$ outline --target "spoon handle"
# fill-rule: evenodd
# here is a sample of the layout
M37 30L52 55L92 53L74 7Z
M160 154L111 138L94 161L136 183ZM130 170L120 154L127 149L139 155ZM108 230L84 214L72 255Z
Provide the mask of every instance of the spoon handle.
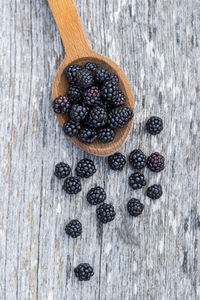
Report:
M87 56L90 49L85 33L82 26L81 22L74 0L48 0L49 5L51 9L62 39L67 55L68 59L73 60L82 57Z

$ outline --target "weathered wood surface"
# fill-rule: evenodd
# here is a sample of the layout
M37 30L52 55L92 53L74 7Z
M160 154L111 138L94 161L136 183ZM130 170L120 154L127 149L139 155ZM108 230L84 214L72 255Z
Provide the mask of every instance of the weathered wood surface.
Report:
M161 182L164 189L163 198L154 203L145 197L142 191L133 193L127 185L127 175L131 173L129 165L119 174L107 170L106 159L91 156L76 147L64 135L52 111L50 102L53 79L64 55L59 34L46 1L0 0L1 26L0 60L1 78L0 86L1 92L1 134L0 161L1 167L0 196L0 299L9 300L19 299L116 300L151 299L200 299L200 193L199 156L200 142L200 12L199 0L170 0L166 1L152 0L98 0L76 1L89 40L94 49L116 61L124 70L131 82L136 102L136 109L134 126L129 138L120 151L127 154L136 147L141 147L148 154L156 150L162 152L166 158L166 170L157 176L145 170L149 183ZM55 163L63 160L69 162L74 168L77 161L84 157L93 157L99 171L90 180L84 180L83 191L76 197L66 196L62 189L62 183L55 179L53 172ZM84 198L88 190L95 182L105 187L109 200L116 206L117 214L116 220L102 228L96 223L95 208L90 208ZM153 114L164 117L165 129L158 137L152 137L143 132L145 120ZM90 282L80 283L74 278L73 269L78 263L86 261L94 265L95 275ZM65 235L63 228L65 222L76 216L82 221L84 229L82 237L74 241ZM144 214L139 218L133 219L126 214L126 202L132 195L140 198L145 204Z

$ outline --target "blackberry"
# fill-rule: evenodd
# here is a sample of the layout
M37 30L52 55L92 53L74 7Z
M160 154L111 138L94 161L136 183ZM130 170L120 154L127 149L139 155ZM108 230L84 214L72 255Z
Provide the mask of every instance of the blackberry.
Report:
M109 165L112 170L119 170L121 171L124 167L126 163L126 159L125 156L120 153L119 154L118 152L108 157L108 161Z
M53 101L53 108L55 113L60 114L64 114L70 111L71 107L71 102L67 96L61 96L57 98Z
M101 222L105 224L105 223L112 222L110 221L114 220L116 214L114 208L112 204L111 204L104 203L100 205L96 210L97 217Z
M144 208L144 206L138 199L132 198L134 199L129 200L127 204L127 208L130 215L135 217L139 216L142 212Z
M148 120L146 124L146 128L147 132L153 135L156 135L160 133L163 129L163 122L161 118L154 116L152 117Z
M162 189L161 185L153 184L155 185L153 185L149 187L148 186L147 192L147 196L150 198L155 200L160 198L162 195Z
M108 118L108 124L110 128L123 128L133 117L133 112L129 107L124 106L114 109L109 113Z
M76 172L77 176L81 177L88 178L93 175L96 171L96 168L93 161L89 159L82 159L82 160L78 162L76 169Z
M81 87L73 85L72 84L68 90L67 89L67 94L69 98L72 102L77 102L81 100L82 95L82 91Z
M64 182L63 189L67 192L65 193L72 194L76 194L80 192L81 190L81 183L79 178L74 176L72 177L68 177L67 180L66 178Z
M71 170L70 166L68 164L61 162L57 164L56 163L55 170L55 176L59 178L60 179L65 178L70 175Z
M95 106L91 111L89 115L89 120L88 118L89 124L90 126L94 128L99 128L105 126L107 122L107 114L104 108L103 108L99 106Z
M85 69L80 70L77 74L77 82L80 87L85 89L91 87L94 83L94 79L92 74L89 70Z
M155 172L159 172L163 170L164 170L165 164L165 160L164 158L160 153L156 152L154 153L152 153L147 159L147 166L151 171Z
M105 81L101 87L101 94L102 98L108 101L114 102L112 101L114 101L118 98L119 90L118 84L112 81L106 81L106 83Z
M63 130L65 134L71 137L77 135L79 131L81 128L80 124L72 120L67 121L69 122L64 123Z
M74 104L71 109L70 114L71 119L76 122L78 123L83 120L84 120L88 113L88 110L86 106L77 104Z
M136 149L132 151L129 156L129 161L133 168L139 170L139 169L143 169L146 165L146 156L140 149Z
M100 141L104 143L108 143L112 141L113 141L114 137L115 137L115 133L113 129L109 128L102 128L104 129L100 129L98 132L98 137Z
M77 72L81 70L81 67L80 66L75 64L76 65L69 65L69 66L65 68L64 73L66 74L68 82L71 84L76 84L77 82Z
M94 79L97 84L102 84L104 81L109 80L111 75L110 72L103 68L97 68L95 72L94 73Z
M82 234L82 224L78 221L80 220L75 219L73 220L72 220L66 225L65 230L66 234L70 235L72 238L76 238Z
M115 107L119 107L125 105L126 99L126 98L123 92L121 91L119 91L118 96L115 100L112 101L112 105Z
M80 130L78 134L78 138L80 142L85 143L92 144L97 138L97 134L95 130L91 128L87 127L85 127Z
M86 69L92 72L95 72L98 67L98 65L96 63L88 62L85 66Z
M82 263L80 264L74 269L75 275L80 281L86 281L90 280L90 278L94 275L93 268L87 263Z
M111 74L110 80L117 83L118 85L119 83L119 77L117 75L113 74Z
M90 189L87 195L87 201L92 205L96 205L101 203L105 201L106 199L106 194L103 188L102 188L98 186L97 187Z
M95 86L92 87L86 90L85 91L83 94L83 102L84 104L89 106L93 106L101 104L100 94L100 90L99 87Z
M146 181L143 174L139 173L140 172L136 172L132 174L131 174L129 178L129 183L131 187L135 190L140 189L144 186L146 185Z

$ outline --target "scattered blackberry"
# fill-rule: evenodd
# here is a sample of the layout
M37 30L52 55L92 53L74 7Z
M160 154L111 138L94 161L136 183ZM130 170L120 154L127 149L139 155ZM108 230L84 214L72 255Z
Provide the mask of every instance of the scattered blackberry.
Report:
M96 210L97 217L101 222L105 224L106 223L110 222L110 221L114 220L116 214L114 208L112 204L111 204L104 203L100 205Z
M101 87L101 94L102 98L106 100L106 101L110 101L112 102L116 100L118 98L119 90L118 84L112 81L106 81L106 83L105 81Z
M90 280L90 278L94 275L93 268L87 263L82 263L80 264L74 269L75 275L80 281L86 281Z
M147 166L151 171L155 172L159 172L163 170L165 166L165 160L164 158L160 153L156 152L154 153L152 153L147 159Z
M73 85L71 85L67 92L67 94L69 98L72 102L77 102L81 100L82 95L82 91L81 87Z
M88 62L85 66L86 69L92 72L95 72L98 67L98 65L96 63Z
M87 200L91 205L95 205L100 204L100 203L105 201L106 199L106 194L103 188L102 188L98 186L97 187L90 189L90 190L87 195Z
M147 192L147 196L150 198L155 200L160 198L161 197L163 192L162 191L162 186L160 185L155 184L153 185L149 187L148 186Z
M71 107L71 102L67 96L61 96L57 98L53 101L53 108L55 113L60 114L64 114L70 111Z
M108 157L108 161L109 165L112 170L119 170L121 171L124 167L126 163L126 159L125 156L120 153L119 154L118 152Z
M114 137L115 137L115 133L113 129L109 128L102 128L104 129L100 129L98 132L98 137L100 141L104 143L108 143L112 141L113 141Z
M78 162L76 169L76 172L77 176L81 177L88 178L93 175L96 171L96 168L93 161L89 159L82 159L82 160Z
M78 136L79 141L83 142L81 143L85 143L92 144L97 138L97 134L95 130L91 128L87 127L83 128L79 131Z
M99 128L105 126L107 122L107 114L104 108L103 108L99 106L95 106L91 111L89 115L89 120L88 118L89 124L90 126L94 128Z
M119 91L118 96L115 100L112 101L112 105L115 107L119 107L125 105L126 99L126 98L123 92L121 91Z
M117 75L113 74L112 74L110 78L110 80L117 83L118 85L119 83L119 77Z
M92 87L86 90L85 91L83 94L83 102L84 104L89 106L93 106L101 104L100 94L100 90L99 87L95 86Z
M144 206L138 199L134 199L134 198L130 200L129 200L127 204L127 208L130 215L135 217L139 216L142 212L144 208Z
M146 185L146 181L143 174L139 173L140 172L136 172L132 174L131 175L129 178L129 183L131 187L135 190L140 189L144 186Z
M97 68L95 72L94 73L94 79L96 83L100 84L107 80L109 80L111 75L110 72L103 68Z
M66 234L70 235L72 238L76 238L81 235L82 231L82 225L77 219L73 219L75 220L72 220L66 225L65 230Z
M110 127L111 128L123 128L133 117L133 112L129 107L123 106L112 110L109 114L108 117L108 124Z
M77 74L77 82L80 87L85 89L91 87L94 83L94 79L92 74L89 70L85 69L80 70Z
M132 151L129 156L129 161L133 168L139 170L139 169L143 169L146 165L146 156L140 149L136 149Z
M70 175L71 170L70 166L68 164L61 162L57 164L56 163L55 170L55 176L59 178L60 179L65 178Z
M71 109L70 114L71 119L76 122L78 123L83 120L84 120L88 113L88 110L86 106L77 104L74 104Z
M148 132L153 135L156 135L160 133L163 129L163 122L161 118L154 116L152 117L148 120L146 124L146 128L147 132Z
M64 123L63 130L65 134L71 137L77 135L79 131L81 128L80 124L75 122L76 121L70 120L68 122Z
M68 82L71 84L76 84L77 82L77 72L81 70L81 67L80 66L75 64L76 65L69 65L69 66L65 68L64 73L66 74Z
M81 183L79 178L74 176L75 177L68 177L67 180L66 178L64 182L63 189L67 192L65 193L72 194L76 194L80 192L81 190Z

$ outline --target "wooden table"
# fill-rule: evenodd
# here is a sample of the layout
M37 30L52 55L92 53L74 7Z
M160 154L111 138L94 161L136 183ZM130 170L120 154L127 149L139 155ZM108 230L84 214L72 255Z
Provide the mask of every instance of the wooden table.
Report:
M52 110L50 99L54 76L64 56L61 40L46 0L28 1L0 0L1 21L0 65L1 75L0 87L1 91L1 131L0 230L0 299L8 300L21 299L91 300L178 299L200 299L200 177L199 172L200 154L200 11L199 0L170 0L166 1L152 0L107 0L76 1L89 41L94 49L116 61L124 70L130 80L134 92L136 105L134 126L128 140L121 150L127 157L132 149L141 148L147 155L158 150L166 157L166 170L157 175L147 170L144 171L148 184L161 183L164 191L162 198L154 203L145 196L145 189L132 192L127 183L128 176L132 171L129 165L120 173L108 170L106 158L94 157L77 148L63 133ZM61 161L67 161L72 167L74 171L77 161L85 157L92 158L97 166L97 173L90 179L84 179L82 192L76 196L67 196L62 189L62 181L57 180L53 173L55 164ZM96 184L106 187L108 201L115 205L117 215L115 221L102 227L96 222L95 207L90 207L85 199L87 191ZM81 262L87 262L94 266L95 274L91 281L81 283L74 277L73 268ZM165 122L164 131L158 136L151 136L145 132L144 127L146 120L153 115L161 116ZM72 218L78 218L83 224L83 233L81 238L74 240L65 235L64 224ZM132 218L127 214L126 203L132 197L139 198L146 205L142 217Z

